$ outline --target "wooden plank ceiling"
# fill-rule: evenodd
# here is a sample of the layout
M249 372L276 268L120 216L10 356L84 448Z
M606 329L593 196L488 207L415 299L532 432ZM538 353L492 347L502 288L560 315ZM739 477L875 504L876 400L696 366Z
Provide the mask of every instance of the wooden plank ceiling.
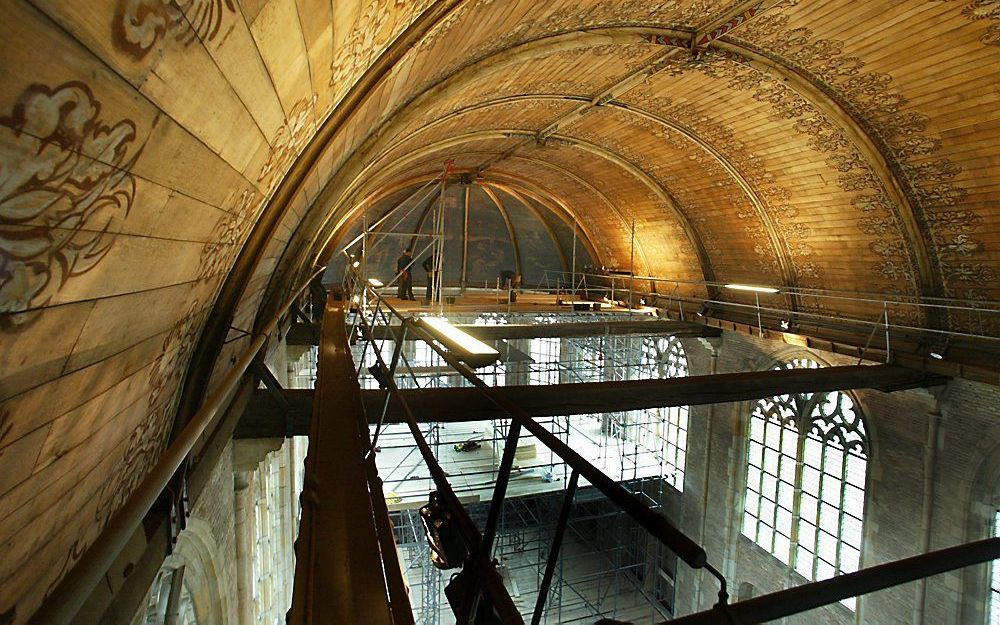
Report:
M996 69L1000 62L1000 9L994 0L761 0L336 0L91 0L9 0L0 23L0 574L0 611L22 624L100 530L156 459L173 427L184 383L188 408L247 341L238 338L220 348L228 327L252 329L351 226L368 197L389 186L438 172L447 158L493 185L509 184L567 211L594 231L597 252L609 266L628 263L630 222L636 220L638 268L667 277L993 300L1000 298L1000 106ZM909 322L961 328L961 320L913 315ZM865 315L871 310L847 306L825 312Z

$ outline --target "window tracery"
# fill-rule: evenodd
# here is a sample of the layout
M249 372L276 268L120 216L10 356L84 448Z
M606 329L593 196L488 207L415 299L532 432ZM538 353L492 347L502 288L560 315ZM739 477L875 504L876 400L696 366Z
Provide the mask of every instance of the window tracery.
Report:
M744 506L742 533L808 580L819 580L859 570L863 534L863 517L869 443L863 419L850 396L841 392L791 394L760 400L754 405L750 419L747 452L747 490ZM777 365L773 369L818 368L819 364L809 359L794 359ZM843 602L852 610L855 604L852 598Z
M652 446L664 467L665 480L679 491L683 491L689 411L689 406L673 406L641 411L636 439L636 443ZM647 337L643 339L638 378L661 379L688 376L688 363L686 354L680 340L675 337Z

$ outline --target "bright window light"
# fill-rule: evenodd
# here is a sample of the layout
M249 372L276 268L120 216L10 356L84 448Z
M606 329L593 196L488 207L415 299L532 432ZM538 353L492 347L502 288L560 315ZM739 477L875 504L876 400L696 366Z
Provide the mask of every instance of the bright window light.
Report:
M369 278L368 281L369 285L373 287L378 288L382 287L385 285L381 281L376 278Z
M745 291L761 293L775 294L781 292L776 288L737 284L725 284L725 287L732 290Z

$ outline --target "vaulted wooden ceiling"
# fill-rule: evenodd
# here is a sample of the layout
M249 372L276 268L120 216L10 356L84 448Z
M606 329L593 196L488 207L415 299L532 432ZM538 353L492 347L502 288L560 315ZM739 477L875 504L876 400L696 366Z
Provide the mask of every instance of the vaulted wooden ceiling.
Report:
M989 300L1000 296L1000 80L1000 1L994 0L278 0L10 0L0 23L0 314L0 615L13 608L22 623L100 530L157 457L175 423L219 377L247 339L225 341L228 328L252 329L332 251L364 207L385 192L441 172L444 162L547 203L584 225L607 265L628 263L632 220L637 234L637 270L682 281L711 280ZM959 321L914 315L912 323L945 326ZM866 309L846 305L832 314L867 314ZM805 311L817 305L803 298L794 304Z

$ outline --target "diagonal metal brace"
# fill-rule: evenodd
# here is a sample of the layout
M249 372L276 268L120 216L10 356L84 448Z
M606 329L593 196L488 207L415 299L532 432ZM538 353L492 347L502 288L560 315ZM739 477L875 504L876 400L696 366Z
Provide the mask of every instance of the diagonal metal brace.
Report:
M285 390L275 376L261 359L256 359L250 364L250 369L256 379L263 383L268 393L275 401L283 411L285 416L285 437L290 439L294 434L294 422L295 410L285 395Z

